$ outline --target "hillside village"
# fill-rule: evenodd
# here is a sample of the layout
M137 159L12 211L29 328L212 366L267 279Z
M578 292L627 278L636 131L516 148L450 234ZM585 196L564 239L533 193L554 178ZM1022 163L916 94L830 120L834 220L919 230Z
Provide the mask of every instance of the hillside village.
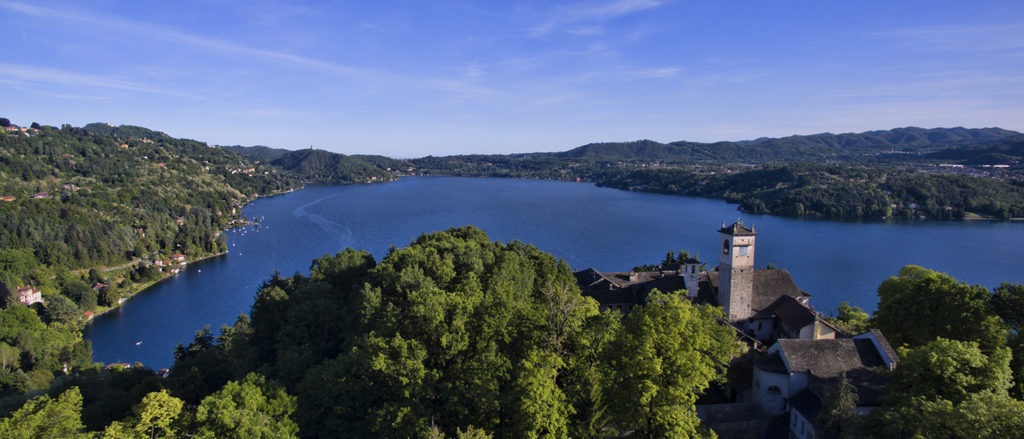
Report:
M737 222L718 230L721 250L717 266L708 271L698 259L686 257L674 264L664 264L652 271L608 272L586 269L575 273L583 294L597 300L602 308L628 312L634 306L643 304L651 291L687 291L692 302L720 306L727 318L721 322L733 328L748 350L730 365L727 384L714 395L706 395L697 408L699 418L722 438L779 437L814 439L822 406L842 377L856 388L858 414L862 415L881 405L880 396L890 378L885 372L895 370L898 360L897 354L881 332L875 329L863 334L845 334L809 305L811 295L799 289L788 271L774 268L755 269L756 234L754 227Z

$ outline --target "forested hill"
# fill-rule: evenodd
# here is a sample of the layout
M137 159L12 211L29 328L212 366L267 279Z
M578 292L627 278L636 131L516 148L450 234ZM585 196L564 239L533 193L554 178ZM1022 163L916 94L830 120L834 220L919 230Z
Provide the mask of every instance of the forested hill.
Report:
M0 194L6 201L0 204L1 215L0 248L29 250L40 264L76 268L125 262L125 256L180 252L197 255L216 251L215 234L237 216L239 207L251 197L295 187L296 183L272 168L259 168L235 154L191 140L172 138L164 134L137 127L113 127L92 123L81 129L69 126L10 131L0 135Z
M232 146L218 146L218 147L235 153L254 162L270 162L292 151L287 149L273 148L261 145L253 146L245 146L236 145Z
M227 249L220 231L241 220L241 207L252 198L298 188L305 182L342 183L390 180L387 159L350 157L318 151L287 152L278 157L278 166L249 160L230 150L136 126L118 126L96 123L80 127L64 125L60 128L33 123L29 129L19 127L0 117L0 407L7 398L47 388L56 376L91 365L89 349L82 339L81 328L92 313L101 312L156 281L177 271L178 262L214 255ZM19 306L19 290L33 292L24 299L31 307Z
M187 260L214 254L226 249L219 231L240 216L240 207L254 196L297 187L298 181L273 168L256 165L233 153L139 127L93 124L80 128L65 125L60 128L33 124L33 128L5 127L0 133L0 344L0 398L48 388L56 376L91 365L89 347L82 339L80 328L91 313L103 310L165 275L160 267L174 255ZM28 307L17 304L18 290L24 288L38 290L42 296Z
M559 153L426 157L409 161L420 174L528 178L594 182L601 186L640 191L720 198L740 204L742 211L831 219L925 218L946 219L1007 219L1024 217L1024 134L997 128L970 129L960 128L902 128L853 134L829 134L706 144L690 142L660 143L648 140L622 143L595 143Z
M927 155L927 158L969 165L995 165L1019 163L1024 161L1024 135L1018 135L992 144L961 148L950 148Z
M396 173L391 171L389 165L379 166L357 157L315 149L287 152L269 163L274 166L289 172L305 181L328 183L346 183L388 181L397 178Z
M371 155L347 155L316 149L291 150L270 148L265 146L223 146L219 148L234 152L255 162L267 163L292 175L306 182L341 184L390 181L398 177L398 169L406 169L410 165L406 161Z
M721 198L740 205L740 209L748 212L817 218L876 219L887 218L977 219L982 218L1006 220L1024 217L1024 185L1019 181L953 173L909 172L890 166L826 165L822 164L789 164L785 165L710 172L683 168L629 169L608 169L594 178L598 185L627 190Z
M582 146L555 155L564 158L603 161L725 162L734 163L856 161L887 154L924 154L946 149L976 148L1020 137L1022 133L996 128L969 129L960 127L927 129L912 127L889 130L839 134L826 133L778 138L762 138L749 141L704 143L681 141L665 144L649 140L629 142L595 143Z

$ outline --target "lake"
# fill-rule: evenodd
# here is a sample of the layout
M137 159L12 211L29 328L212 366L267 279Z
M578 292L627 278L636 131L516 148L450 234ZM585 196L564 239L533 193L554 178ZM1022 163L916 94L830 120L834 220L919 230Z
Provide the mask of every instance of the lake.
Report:
M495 241L525 241L564 260L576 271L590 267L603 271L626 271L637 265L659 263L668 251L688 250L711 267L717 265L720 226L740 219L757 229L756 265L760 268L770 263L790 271L799 287L812 295L811 305L830 315L843 300L874 311L878 284L905 265L914 264L948 273L960 280L993 288L1003 281L1024 283L1024 224L1000 222L830 222L747 214L720 200L639 193L597 187L591 184L525 180L436 177L410 177L388 184L337 186L313 186L288 194L255 200L243 210L247 217L260 220L261 226L228 231L229 254L188 266L182 273L141 293L116 310L95 318L84 334L93 343L94 362L140 362L154 369L171 366L176 343L189 344L196 331L208 325L216 332L250 309L257 287L277 270L283 274L307 273L312 259L351 247L369 251L380 261L391 246L403 247L423 233L464 225L480 226Z

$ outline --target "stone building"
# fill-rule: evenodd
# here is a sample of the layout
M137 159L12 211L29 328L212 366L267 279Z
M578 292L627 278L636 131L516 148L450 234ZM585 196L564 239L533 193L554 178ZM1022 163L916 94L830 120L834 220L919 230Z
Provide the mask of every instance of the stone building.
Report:
M584 295L595 298L603 308L627 312L634 306L643 304L653 289L665 292L684 291L695 302L723 307L729 324L752 349L729 365L727 385L718 390L713 400L697 406L698 416L722 438L779 437L814 438L816 417L829 390L843 373L858 390L858 410L863 413L878 405L878 398L889 376L881 371L895 369L896 353L878 330L848 338L809 305L810 295L799 288L788 271L774 268L757 269L755 263L757 232L739 221L718 230L720 250L717 267L708 271L696 258L644 272L605 272L589 269L574 273Z
M655 289L664 292L686 291L693 301L722 307L731 325L751 340L766 346L781 338L834 338L836 330L808 305L810 295L799 289L788 271L780 269L755 269L756 232L739 221L719 229L720 248L719 263L715 270L707 271L697 259L689 258L672 265L645 272L601 272L591 268L574 273L583 294L598 301L602 309L610 309L628 312L633 306L644 303L649 292Z
M756 236L753 227L747 228L740 221L728 226L724 226L719 230L721 246L719 260L719 275L718 290L716 296L717 302L722 308L730 321L738 321L752 317L752 302L754 294L754 259Z
M26 286L24 287L19 287L16 292L18 302L27 306L37 303L43 303L41 291L30 286Z

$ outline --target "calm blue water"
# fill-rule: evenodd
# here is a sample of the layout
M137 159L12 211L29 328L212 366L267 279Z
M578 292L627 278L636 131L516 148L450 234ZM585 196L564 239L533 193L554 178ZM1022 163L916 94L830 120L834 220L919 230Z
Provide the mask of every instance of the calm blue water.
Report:
M604 271L624 271L639 264L660 262L668 250L688 249L711 266L717 265L718 228L739 218L759 232L756 254L757 267L772 263L789 270L800 287L813 295L812 306L831 314L843 299L869 310L875 309L877 284L909 263L947 272L961 280L991 288L1005 280L1024 284L1024 224L973 222L924 222L903 224L825 222L742 214L732 205L717 200L627 192L585 184L522 180L418 177L387 184L347 186L316 186L282 196L256 200L244 210L248 217L262 220L262 227L229 231L229 255L189 266L185 272L133 298L116 311L100 316L85 332L93 343L95 362L139 361L155 369L172 365L174 345L189 343L197 330L208 324L216 332L222 324L232 324L240 313L248 313L258 285L276 270L285 275L307 271L312 259L350 247L369 250L379 261L391 246L405 246L422 233L471 224L486 230L492 240L528 242L567 261L574 270L592 267Z

